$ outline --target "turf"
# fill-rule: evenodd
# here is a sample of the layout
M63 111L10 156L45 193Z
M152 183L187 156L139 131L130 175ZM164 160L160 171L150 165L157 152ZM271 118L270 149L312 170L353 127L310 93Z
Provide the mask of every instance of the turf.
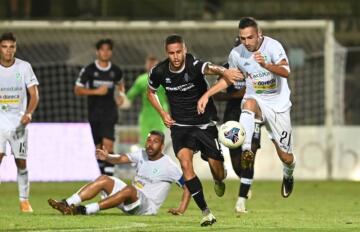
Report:
M360 182L331 182L297 181L293 195L287 199L283 199L280 195L280 182L270 182L256 181L253 186L253 198L249 200L247 206L250 213L240 216L236 215L233 208L237 197L238 181L227 181L227 189L225 195L221 198L216 197L210 181L204 182L205 194L210 207L217 218L218 222L211 227L203 228L199 226L201 215L195 204L191 202L188 210L184 216L172 216L166 212L168 208L177 206L181 195L179 187L173 186L168 198L157 216L128 216L115 209L108 210L92 216L63 216L47 205L47 199L51 197L57 199L68 196L80 187L84 183L32 183L31 192L31 202L35 212L31 214L23 214L19 212L17 194L17 183L0 183L0 231L127 231L209 231L338 231L360 231Z

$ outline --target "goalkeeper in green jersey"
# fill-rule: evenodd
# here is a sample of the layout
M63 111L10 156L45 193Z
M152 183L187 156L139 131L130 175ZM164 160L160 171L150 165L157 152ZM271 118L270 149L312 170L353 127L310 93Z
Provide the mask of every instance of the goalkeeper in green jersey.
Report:
M148 72L159 62L156 58L152 56L147 56L145 63L145 67L146 73L139 75L133 85L127 93L127 96L130 101L134 100L136 96L141 95L142 99L142 106L138 121L140 129L140 144L144 147L149 131L155 130L159 130L163 132L166 128L160 116L157 112L152 106L148 100L146 95L148 84ZM164 88L160 87L157 93L160 103L165 110L168 110L168 104Z

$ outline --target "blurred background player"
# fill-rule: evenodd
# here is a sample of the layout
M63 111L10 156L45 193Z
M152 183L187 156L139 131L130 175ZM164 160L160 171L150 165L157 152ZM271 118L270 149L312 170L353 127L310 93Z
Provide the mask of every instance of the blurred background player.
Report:
M166 198L172 183L176 183L180 186L182 186L184 191L178 208L169 209L169 213L176 215L182 215L187 208L190 198L190 194L185 185L182 173L178 167L169 156L163 154L165 135L159 131L150 131L147 138L145 148L128 154L115 155L109 154L107 150L97 149L96 154L97 158L114 164L135 163L137 168L137 172L132 184L128 185L118 178L102 175L94 181L84 186L77 192L65 200L57 201L49 198L48 202L53 208L58 210L64 214L70 214L74 215L79 214L94 214L101 210L117 207L126 213L138 215L152 215L157 214L158 210ZM80 205L81 202L89 200L95 197L95 196L102 191L102 198L99 202L91 203L85 206Z
M158 130L164 132L166 128L160 116L152 106L147 97L146 93L148 85L148 76L150 71L159 61L153 56L148 56L145 61L145 72L137 77L134 83L127 93L127 98L132 102L137 97L135 96L141 95L141 110L138 119L138 123L140 130L140 142L141 146L144 146L148 135L148 132L152 130ZM157 93L158 98L164 110L168 111L168 104L164 88L160 87Z
M110 39L101 39L96 44L96 60L85 67L80 71L78 79L77 79L74 91L77 96L88 96L88 118L91 128L93 138L96 148L104 148L110 152L113 153L114 133L114 127L118 119L118 113L117 106L120 106L123 102L123 94L125 90L122 70L116 65L111 62L111 60L113 53L113 41ZM102 174L113 175L113 165L103 161L98 160L99 169Z
M27 62L17 58L15 56L17 46L16 41L16 37L11 33L3 33L0 38L0 127L0 164L6 152L6 143L9 142L13 154L15 158L15 162L17 167L17 174L19 194L20 204L20 208L22 212L34 212L28 200L30 186L28 177L27 162L27 138L28 134L26 126L31 122L33 113L37 107L39 99L37 86L39 84L30 64ZM27 100L27 92L30 96L29 103Z
M214 188L216 194L221 197L225 191L225 185L223 181L226 176L226 172L224 168L222 152L217 138L218 132L214 121L217 120L217 114L215 106L211 98L210 103L203 114L199 114L197 110L197 102L202 95L207 90L208 86L204 74L216 74L229 78L233 76L242 76L240 72L236 69L231 70L194 58L194 56L188 53L183 38L178 35L169 35L165 41L165 50L168 57L151 70L148 88L148 99L161 116L166 126L170 128L174 152L180 163L185 179L185 183L198 207L202 210L203 217L200 223L201 226L209 226L216 222L216 219L208 207L203 192L202 185L193 168L193 156L197 151L201 151L202 156L208 163L215 183ZM156 93L161 84L164 87L167 95L170 106L171 115L166 111L162 107L159 103Z
M245 213L247 212L245 204L246 200L251 196L250 188L253 180L254 172L254 164L250 165L252 168L243 168L241 165L241 157L242 151L241 147L234 149L229 149L233 170L240 179L240 186L238 195L238 199L235 206L235 211L238 213ZM214 95L213 99L217 101L226 101L226 107L224 112L223 123L230 121L239 121L241 112L241 102L243 98L245 91L245 81L236 81L234 84L229 86L226 90L226 92L220 92ZM259 123L255 123L255 129L254 134L252 142L252 150L255 155L256 151L260 148L260 140L261 132ZM240 37L236 36L233 47L236 47L240 45ZM227 63L223 65L225 68L229 68L229 64Z

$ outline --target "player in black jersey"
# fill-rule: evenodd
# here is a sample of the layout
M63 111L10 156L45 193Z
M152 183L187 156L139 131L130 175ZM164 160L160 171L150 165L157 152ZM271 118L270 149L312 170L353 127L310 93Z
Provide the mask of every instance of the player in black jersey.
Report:
M199 114L197 110L197 102L202 95L207 91L208 87L204 74L215 74L224 76L226 78L231 79L235 77L241 79L243 75L236 69L229 69L196 59L193 55L188 54L182 37L178 35L169 35L165 42L165 48L168 58L161 62L151 70L149 79L148 96L149 100L161 116L166 126L170 128L174 152L179 160L185 179L185 183L197 205L202 211L204 217L201 221L201 226L207 226L212 224L217 221L208 208L203 194L201 182L194 172L193 163L193 154L198 151L201 151L203 157L208 161L215 183L215 191L218 196L223 196L225 189L225 185L223 182L226 176L223 163L224 159L217 138L217 129L214 122L217 118L216 108L211 98L203 114ZM163 110L157 99L156 90L160 85L164 86L170 106L170 114Z
M113 41L109 39L100 39L95 46L97 59L82 69L76 82L74 93L79 96L88 96L88 118L91 128L93 138L96 148L104 149L113 152L114 132L114 126L118 120L117 105L122 105L123 99L120 94L125 91L122 76L123 76L122 71L119 67L111 62L113 45ZM113 175L113 165L112 165L103 161L98 160L99 167L102 174Z
M241 147L234 149L229 149L232 165L234 171L239 178L241 178L240 182L240 186L238 195L238 199L235 206L235 211L238 213L246 213L247 211L245 205L245 203L248 198L250 194L249 191L253 180L254 172L254 160L252 160L252 164L249 165L249 168L242 167L241 162L242 149ZM221 101L227 101L223 120L224 123L231 120L235 121L239 121L241 110L240 105L245 92L245 81L238 81L226 88L226 92L219 92L213 96L214 100ZM261 132L259 123L255 123L255 130L252 141L252 150L255 155L256 151L260 148L260 140ZM240 40L239 36L237 36L234 43L234 47L236 47L240 44ZM222 65L226 68L229 67L228 63Z

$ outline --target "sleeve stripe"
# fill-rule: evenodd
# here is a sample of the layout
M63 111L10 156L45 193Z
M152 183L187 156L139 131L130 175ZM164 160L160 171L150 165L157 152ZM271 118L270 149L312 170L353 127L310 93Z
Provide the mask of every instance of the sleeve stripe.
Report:
M150 85L150 83L148 83L149 88L155 91L159 88L156 88Z
M35 85L39 85L39 83L38 82L34 82L29 84L28 83L27 88L29 88Z
M79 82L74 83L76 84L76 86L84 87L85 85Z
M202 65L201 72L203 75L204 73L204 72L206 65L210 64L210 62L206 62Z

